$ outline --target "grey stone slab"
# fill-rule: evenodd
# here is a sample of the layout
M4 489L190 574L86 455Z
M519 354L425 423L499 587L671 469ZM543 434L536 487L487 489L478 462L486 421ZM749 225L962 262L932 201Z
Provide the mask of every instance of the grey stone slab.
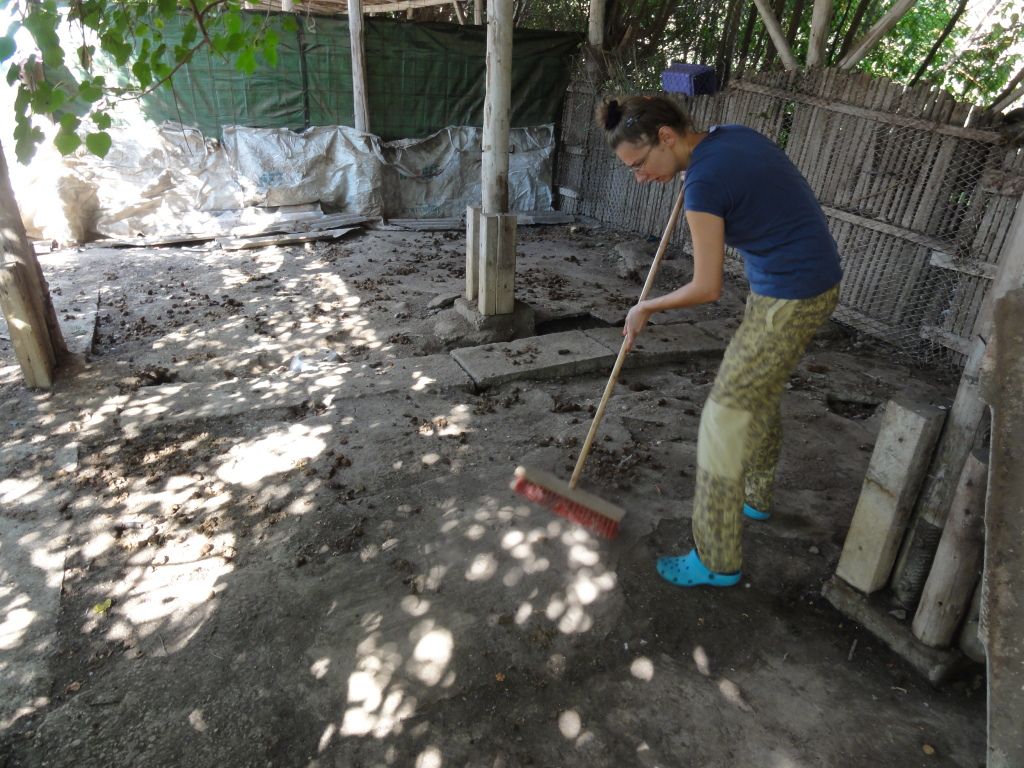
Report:
M471 389L472 382L464 370L447 355L434 355L373 364L359 363L311 365L309 369L294 373L289 372L276 379L234 380L219 382L183 382L143 388L132 395L119 417L121 428L130 439L149 429L172 424L243 415L248 413L294 407L312 399L318 402L402 391L412 393Z
M571 331L511 341L459 349L452 352L452 357L463 367L479 388L484 389L510 381L522 379L547 379L585 374L600 370L610 371L616 354L603 344L581 331Z
M721 355L728 344L721 339L708 333L694 325L684 323L661 326L648 326L637 340L625 361L624 368L634 368L660 364L679 362L697 355ZM598 328L584 331L587 336L617 354L622 344L621 328Z
M83 294L69 298L51 293L54 307L66 345L70 353L88 357L92 350L95 341L99 303L100 298L98 292L89 295Z
M0 602L4 607L0 620L0 730L7 728L16 720L46 707L54 677L50 661L56 649L57 622L69 522L16 521L0 516Z

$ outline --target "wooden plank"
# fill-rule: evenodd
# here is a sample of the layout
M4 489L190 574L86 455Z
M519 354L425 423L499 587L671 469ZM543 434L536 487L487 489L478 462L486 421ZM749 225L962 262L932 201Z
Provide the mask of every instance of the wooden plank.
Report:
M994 278L997 270L997 265L974 259L957 259L948 252L933 250L930 253L929 262L931 266L951 270L965 274L986 278L990 280Z
M480 289L479 272L481 241L481 206L468 206L466 214L466 265L465 274L466 278L465 291L465 297L468 302L477 303L479 299Z
M261 237L232 239L222 238L217 240L219 246L223 249L229 251L252 249L266 247L299 244L328 239L337 239L357 229L350 227L325 230L319 230L297 233L286 233Z
M1001 145L1004 140L1001 133L992 131L967 128L955 125L942 125L919 119L891 113L884 110L870 110L860 107L832 102L822 98L799 93L788 94L778 89L756 84L746 80L735 82L732 86L739 90L779 97L788 97L794 100L817 105L833 111L865 118L891 125L937 131L941 134L954 136L994 145ZM903 91L898 85L895 90Z
M514 286L516 263L516 241L517 223L515 214L503 214L498 217L499 233L495 280L496 284L496 314L511 314L514 310L515 301Z

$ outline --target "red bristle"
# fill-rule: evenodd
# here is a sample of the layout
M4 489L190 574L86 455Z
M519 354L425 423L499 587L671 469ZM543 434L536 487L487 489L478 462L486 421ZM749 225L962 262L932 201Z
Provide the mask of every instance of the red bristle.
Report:
M613 539L617 536L619 529L619 521L613 520L592 509L557 494L522 477L517 477L512 485L512 490L530 502L550 508L554 513L591 530L604 538Z

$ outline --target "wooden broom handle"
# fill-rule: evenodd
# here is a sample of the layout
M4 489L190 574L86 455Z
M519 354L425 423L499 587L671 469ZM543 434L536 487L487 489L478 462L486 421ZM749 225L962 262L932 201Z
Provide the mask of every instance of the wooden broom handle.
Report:
M608 402L615 386L627 353L626 339L624 339L587 436L569 483L570 488L575 488L581 476L583 467L587 459ZM684 201L684 187L681 186L678 196L664 231L658 248L637 303L644 301L652 288L660 265L676 226L682 210Z

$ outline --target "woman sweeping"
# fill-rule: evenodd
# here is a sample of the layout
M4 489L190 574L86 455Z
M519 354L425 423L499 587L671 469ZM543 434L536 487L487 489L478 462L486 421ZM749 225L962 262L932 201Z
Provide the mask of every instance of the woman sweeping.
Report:
M781 444L781 398L785 383L815 332L836 308L842 274L837 250L822 210L806 180L779 147L756 131L739 125L720 125L700 133L677 104L664 97L634 97L604 100L596 115L613 151L641 182L668 182L684 171L685 214L692 238L694 267L691 281L670 293L638 303L628 313L622 333L630 347L654 313L716 301L721 294L725 245L741 253L750 289L743 320L727 349L701 417L698 437L696 486L692 522L695 549L685 555L659 558L656 569L663 578L680 586L732 586L741 579L741 515L760 521L770 518L775 471Z

